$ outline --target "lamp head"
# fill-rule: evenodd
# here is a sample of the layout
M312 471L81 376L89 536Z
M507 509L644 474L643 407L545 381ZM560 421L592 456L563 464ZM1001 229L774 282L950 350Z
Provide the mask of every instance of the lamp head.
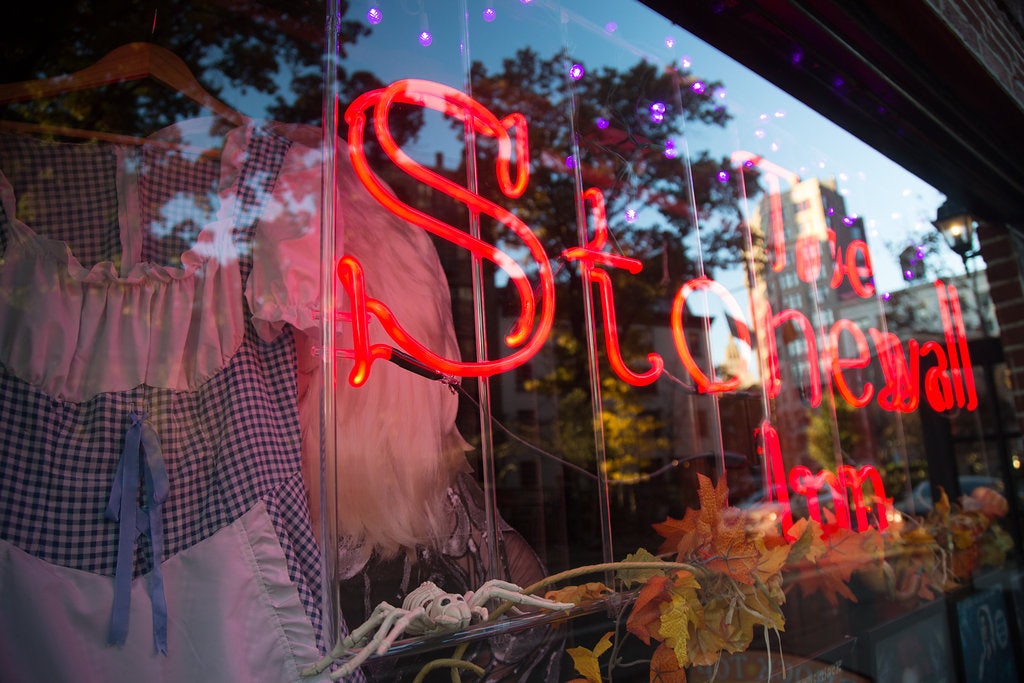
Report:
M964 259L972 251L974 246L975 219L963 206L952 200L947 200L938 208L936 218L933 224L943 237L950 248Z

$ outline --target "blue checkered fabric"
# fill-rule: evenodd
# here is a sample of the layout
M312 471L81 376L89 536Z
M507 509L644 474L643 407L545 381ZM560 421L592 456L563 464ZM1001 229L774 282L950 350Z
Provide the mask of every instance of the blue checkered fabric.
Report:
M103 517L132 410L146 411L159 436L171 489L163 509L164 559L194 545L235 520L261 500L267 505L288 562L288 568L322 647L320 553L310 523L300 465L300 439L294 339L288 330L271 343L260 339L249 322L240 348L221 371L192 393L142 386L127 391L101 394L81 403L55 400L0 367L0 535L32 555L62 566L113 576L117 552L117 525ZM19 196L33 194L32 216L18 216L44 236L68 241L86 261L111 260L110 236L118 237L116 198L110 197L116 159L102 147L58 146L5 136L0 148L0 164ZM173 201L173 211L160 213L162 228L147 238L145 258L173 263L195 227L211 220L205 198L216 185L216 167L176 154L159 161L145 152L146 167L155 171L146 179L145 197L166 209L168 198L199 196L199 201ZM268 133L255 133L241 169L234 234L241 252L243 277L251 270L248 245L256 229L263 200L271 190L289 142ZM149 539L141 538L135 550L134 576L148 571L154 565ZM32 191L32 185L67 173L73 178L45 191ZM0 208L0 233L5 232L9 221ZM41 198L57 194L59 205L46 205ZM148 209L146 226L159 214ZM71 196L59 195L73 185Z
M18 199L18 217L39 235L65 242L86 269L100 262L118 261L121 257L116 176L116 153L110 146L43 144L27 136L1 135L0 140L0 167L14 186Z
M139 189L143 230L141 252L143 261L170 266L180 266L182 254L192 247L202 227L215 218L220 162L216 158L174 154L152 147L143 147L139 177ZM239 236L244 244L245 236Z

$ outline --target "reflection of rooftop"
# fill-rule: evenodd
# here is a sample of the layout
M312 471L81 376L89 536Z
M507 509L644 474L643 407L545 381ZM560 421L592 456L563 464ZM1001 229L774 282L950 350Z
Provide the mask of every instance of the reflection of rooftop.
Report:
M882 303L875 299L854 299L842 302L840 309L841 317L851 319L865 330L874 327L882 330L882 316L884 312L884 328L902 338L910 336L939 335L943 333L940 311L936 301L934 283L930 280L923 280L901 289L883 294ZM975 302L970 280L965 274L942 279L949 285L957 288L962 304L961 309L968 338L981 332L978 306ZM977 278L977 294L986 304L986 314L990 325L997 324L989 295L989 283L984 271L980 271ZM997 325L994 335L998 335Z

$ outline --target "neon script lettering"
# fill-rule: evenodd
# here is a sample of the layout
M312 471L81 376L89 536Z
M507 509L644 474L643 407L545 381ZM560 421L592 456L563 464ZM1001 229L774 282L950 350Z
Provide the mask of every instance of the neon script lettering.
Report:
M518 349L503 359L467 362L445 358L431 351L406 332L383 301L367 298L361 283L361 265L351 257L342 258L337 273L353 307L353 367L348 380L356 387L366 382L373 360L391 357L388 345L369 345L366 312L376 317L391 338L418 361L445 374L464 376L488 376L508 371L532 358L547 340L554 318L554 278L542 245L531 229L507 209L415 162L399 146L389 130L389 113L395 103L428 107L464 122L477 134L495 139L499 148L495 171L501 191L510 198L521 196L530 181L526 118L515 113L500 120L481 104L454 88L424 80L400 80L388 87L362 94L346 110L345 119L349 126L349 154L357 176L374 198L396 215L470 251L474 256L491 261L508 275L519 297L520 314L505 344ZM490 216L510 229L521 241L536 264L541 304L536 304L533 286L521 266L507 253L401 201L371 169L363 146L368 110L372 110L372 126L378 142L392 162L415 179L465 204L472 214ZM515 150L515 178L511 172L513 146Z
M518 112L500 119L478 102L452 87L412 78L363 94L347 110L349 153L356 174L374 198L394 214L493 263L507 275L517 295L520 313L505 342L511 351L502 358L465 362L444 358L417 341L401 325L385 303L366 295L361 263L347 254L340 260L336 272L351 304L353 369L348 380L356 387L367 381L373 361L391 358L392 346L369 343L368 324L375 318L397 346L424 365L446 375L489 376L506 372L530 360L546 342L554 323L554 276L539 238L521 219L503 207L417 163L402 150L389 130L389 114L395 104L427 107L462 122L477 135L495 140L497 149L494 171L501 192L511 199L523 195L529 183L527 119ZM769 398L777 397L783 385L776 337L784 330L803 336L810 371L805 395L813 408L822 401L822 367L828 373L829 385L853 407L864 408L873 398L884 411L912 412L920 406L922 385L927 403L938 412L956 407L974 411L977 402L957 288L935 282L945 342L908 340L905 345L892 333L871 328L866 333L851 320L840 319L824 334L825 348L819 350L817 330L800 310L784 309L776 313L764 298L755 296L752 307L768 374L762 378ZM792 527L789 491L807 498L809 515L821 522L823 496L831 497L837 525L861 530L872 524L886 528L886 497L879 472L869 465L857 470L848 466L815 474L800 465L785 473L777 431L767 420L757 430L769 501L784 504L783 531ZM592 187L581 197L591 216L587 243L563 251L563 258L578 265L587 295L599 298L607 360L616 377L634 386L650 385L664 373L665 361L656 353L647 354L647 369L630 369L621 355L612 280L607 269L620 269L635 275L643 269L639 260L607 252L608 231L604 196ZM536 288L513 256L400 200L372 170L363 146L368 123L388 159L412 178L464 204L472 216L489 216L514 233L535 265ZM700 276L682 285L673 301L670 324L677 354L700 392L712 394L736 391L739 378L722 379L703 370L691 351L682 324L688 298L697 292L717 298L731 319L731 333L743 349L751 349L752 339L742 308L726 288L712 279ZM857 239L841 247L833 230L827 232L832 268L829 286L835 290L845 283L860 298L875 296L870 252L866 243ZM781 207L781 181L796 182L799 177L748 152L735 152L731 161L742 169L757 166L768 182L774 273L786 268L786 242ZM800 237L795 247L797 277L805 283L818 281L822 267L818 238ZM855 377L876 361L883 379L879 386ZM865 504L865 485L871 488L876 503ZM930 360L922 381L922 361Z

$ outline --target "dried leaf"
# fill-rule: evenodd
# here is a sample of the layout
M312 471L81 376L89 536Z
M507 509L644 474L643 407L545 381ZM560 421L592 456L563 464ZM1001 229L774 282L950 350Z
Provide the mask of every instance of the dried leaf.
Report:
M682 519L667 518L664 522L652 524L653 529L666 540L659 549L658 553L680 553L679 547L685 536L693 535L697 528L700 512L689 508Z
M781 605L784 601L785 595L780 589L777 594L769 586L759 587L745 587L744 610L754 624L759 625L779 631L785 631L785 617L782 611Z
M694 665L713 665L720 657L723 649L733 652L745 649L752 640L753 632L752 626L746 630L750 631L745 638L738 633L743 627L737 616L735 599L715 598L704 605L705 628L697 629L691 649L691 657Z
M740 527L726 528L719 527L713 532L711 546L711 554L706 565L708 569L720 572L744 584L754 584L754 572L760 558L760 553L752 539L748 539L744 530Z
M857 598L848 587L847 582L834 568L806 563L802 563L797 569L799 573L799 579L797 584L804 595L810 595L814 593L821 593L832 606L838 606L839 596L857 603Z
M827 565L840 575L843 581L848 582L853 572L861 567L884 559L884 543L881 535L876 529L872 528L859 532L843 528L837 528L826 540L827 551L819 559L819 565Z
M599 599L614 592L613 590L602 583L598 582L590 582L582 585L567 586L559 589L546 592L544 597L549 600L565 603L579 604Z
M690 650L691 664L697 666L711 666L717 663L721 656L722 650L726 648L726 643L716 630L709 628L695 629L691 637L690 644Z
M664 573L664 569L652 568L650 569L622 569L617 572L617 577L622 580L626 587L631 587L636 584L640 584L645 582L650 578L656 575ZM641 547L637 552L627 555L624 562L656 562L660 559Z
M809 562L816 562L819 557L826 552L826 546L823 540L823 530L818 522L805 518L794 523L790 530L789 534L797 539L792 545L789 552L789 561L795 563L805 560Z
M698 495L700 502L700 510L688 509L682 520L667 518L665 522L652 525L655 531L666 539L658 553L675 552L679 561L687 561L700 556L702 548L708 539L712 537L722 522L722 513L728 506L728 491L724 477L715 487L707 476L698 474Z
M611 647L612 632L607 632L591 650L581 646L572 648L566 650L573 660L575 668L589 683L601 683L602 679L598 657Z
M790 550L789 546L781 546L768 548L762 539L755 539L755 546L759 553L759 557L754 570L754 575L757 582L764 583L770 581L774 576L779 575L789 558Z
M703 624L703 608L697 593L700 586L690 572L678 572L668 589L671 599L666 606L662 604L659 632L665 644L674 650L680 663L686 665L690 663L688 645L692 627L697 628Z
M951 510L949 498L943 487L939 486L938 489L940 493L939 499L933 503L931 515L943 522L947 521Z
M681 666L674 651L669 647L663 644L655 650L651 661L649 682L654 683L686 683L685 667Z
M671 583L670 577L658 575L650 578L641 589L627 622L627 629L649 646L651 637L660 639L659 627L661 619L661 604L669 602L672 598L667 589Z
M720 478L717 486L712 484L710 478L698 473L698 495L701 506L700 510L701 516L711 528L717 526L721 513L728 505L728 491L725 477Z

